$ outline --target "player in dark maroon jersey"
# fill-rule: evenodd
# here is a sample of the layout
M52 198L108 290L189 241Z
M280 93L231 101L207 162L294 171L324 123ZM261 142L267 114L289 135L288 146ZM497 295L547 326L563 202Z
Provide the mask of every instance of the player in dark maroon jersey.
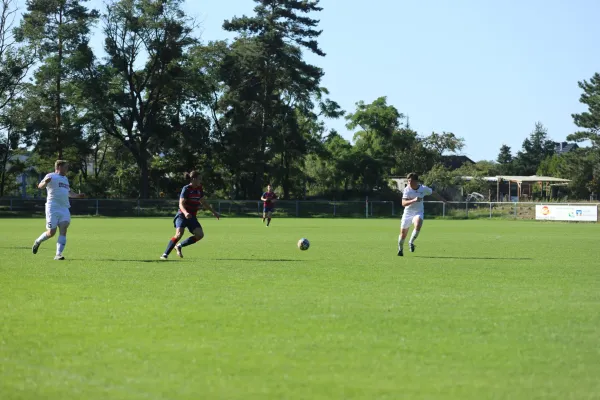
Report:
M196 170L185 174L186 179L191 183L184 186L180 194L179 207L178 211L174 219L174 226L176 230L175 236L171 238L165 251L161 258L163 260L167 260L170 253L175 248L179 257L183 258L182 248L198 242L205 236L202 227L197 218L197 213L201 205L210 210L215 217L219 219L219 215L206 200L200 179L200 175ZM192 235L181 243L177 244L182 237L186 227Z
M279 197L273 192L271 184L269 184L266 192L262 195L261 199L264 203L263 216L263 224L267 219L267 227L269 226L271 221L274 210L274 201Z

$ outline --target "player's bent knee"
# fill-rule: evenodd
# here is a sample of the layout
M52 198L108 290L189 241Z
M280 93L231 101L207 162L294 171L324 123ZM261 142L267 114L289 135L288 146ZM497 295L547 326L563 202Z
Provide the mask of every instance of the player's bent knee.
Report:
M46 235L51 238L51 237L55 236L57 229L55 228L53 229L51 229L47 230Z

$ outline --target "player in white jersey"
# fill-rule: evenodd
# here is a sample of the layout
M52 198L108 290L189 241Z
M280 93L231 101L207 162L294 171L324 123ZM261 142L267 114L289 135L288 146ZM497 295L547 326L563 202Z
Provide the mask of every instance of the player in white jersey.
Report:
M67 229L70 223L70 203L69 198L81 198L85 195L73 192L70 188L68 179L66 175L68 171L68 165L66 161L58 160L55 164L55 172L49 174L39 183L38 188L47 190L47 197L45 210L46 214L46 226L47 230L34 242L32 249L33 254L37 254L40 244L56 235L57 228L59 231L55 260L64 260L63 252L66 245L66 239Z
M418 175L414 172L407 175L408 185L403 191L402 204L404 208L401 224L401 230L398 242L398 256L403 256L403 248L410 226L414 224L414 228L409 243L411 253L415 251L415 247L414 243L419 235L424 219L424 205L423 203L424 197L432 195L442 201L446 201L430 188L420 184Z

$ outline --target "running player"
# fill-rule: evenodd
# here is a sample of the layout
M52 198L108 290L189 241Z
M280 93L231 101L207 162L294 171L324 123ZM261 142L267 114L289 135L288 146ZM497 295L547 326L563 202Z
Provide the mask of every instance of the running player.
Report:
M266 192L262 195L261 199L264 203L263 216L263 220L262 218L263 224L267 219L267 227L270 226L270 221L271 223L272 216L274 209L274 201L279 197L273 192L271 184L269 184Z
M196 170L185 174L186 179L191 183L184 186L180 194L179 207L178 211L174 219L174 226L176 230L175 236L171 238L164 253L160 258L162 260L167 260L170 253L175 248L179 257L183 258L182 248L196 243L204 238L204 233L202 227L197 218L197 212L201 205L210 210L215 217L219 220L220 216L206 200L200 179L200 175ZM186 227L192 235L181 243L177 244L183 235Z
M40 244L53 237L59 228L59 236L57 242L57 248L54 260L64 260L63 252L66 245L66 239L67 229L70 224L70 203L69 198L83 198L84 194L77 194L70 189L68 178L66 176L68 169L68 162L59 159L55 164L55 172L46 175L44 179L38 184L38 189L47 189L47 196L45 208L46 218L46 226L47 230L34 242L32 249L33 254L37 254Z
M415 241L418 237L423 224L424 216L424 206L423 201L424 197L432 195L441 201L446 201L438 194L433 192L431 188L420 184L418 175L414 172L407 175L408 185L403 191L402 206L405 207L401 223L401 230L398 242L398 256L403 256L403 248L410 226L415 225L409 243L410 251L415 253Z

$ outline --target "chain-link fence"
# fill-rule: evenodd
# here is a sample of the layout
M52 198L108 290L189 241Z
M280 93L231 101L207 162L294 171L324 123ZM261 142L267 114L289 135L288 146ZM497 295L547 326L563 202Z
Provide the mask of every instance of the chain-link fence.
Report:
M276 203L276 216L281 217L307 218L312 217L335 218L389 218L401 215L403 209L400 205L390 201L348 201L344 202L328 201L280 201ZM537 203L511 202L424 202L426 218L471 219L535 219L535 207ZM172 216L178 208L178 201L160 199L148 200L88 199L71 200L71 215L117 217ZM45 199L22 199L0 199L0 216L44 216ZM210 200L212 207L225 217L254 217L262 214L263 204L259 201ZM598 207L599 203L551 203L555 205L594 205Z
M395 216L395 204L390 201L348 201L344 202L326 201L280 201L276 203L276 216L281 217L296 217L300 218L311 217L372 218L387 218ZM178 200L131 200L109 199L79 199L71 201L71 215L90 215L111 217L168 216L174 215L178 208ZM209 200L215 210L225 217L254 217L262 214L264 204L260 201ZM0 199L0 216L44 216L45 199Z

